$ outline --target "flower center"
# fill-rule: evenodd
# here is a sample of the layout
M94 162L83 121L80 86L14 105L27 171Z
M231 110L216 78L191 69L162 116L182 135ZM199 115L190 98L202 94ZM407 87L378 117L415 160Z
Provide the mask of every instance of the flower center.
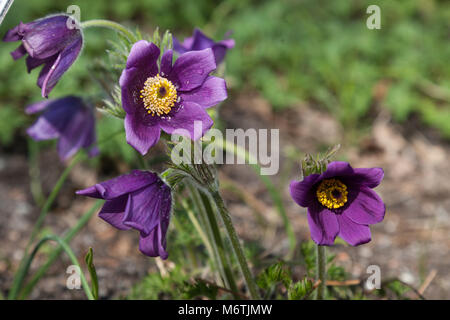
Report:
M156 114L159 116L169 113L177 100L177 92L175 87L168 79L161 77L158 73L158 75L154 77L150 77L145 81L143 89L139 92L141 93L140 98L143 98L144 106L148 113L153 116Z
M348 193L347 188L342 182L336 179L323 179L316 191L316 195L320 203L324 206L330 209L336 209L344 206L347 201L347 197Z

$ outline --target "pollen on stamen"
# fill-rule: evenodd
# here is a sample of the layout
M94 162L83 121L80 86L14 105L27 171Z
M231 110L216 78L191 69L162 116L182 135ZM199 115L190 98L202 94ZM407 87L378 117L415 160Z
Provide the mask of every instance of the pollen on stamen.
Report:
M347 186L337 179L324 179L320 184L317 189L316 194L318 201L324 206L330 209L336 209L344 206L347 201L347 194L348 196Z
M154 77L150 77L145 81L144 86L142 90L140 90L140 98L142 98L144 103L144 107L147 111L147 113L153 116L157 115L160 116L165 114L169 114L172 108L177 100L177 91L174 85L167 79L162 77L158 73L158 75Z

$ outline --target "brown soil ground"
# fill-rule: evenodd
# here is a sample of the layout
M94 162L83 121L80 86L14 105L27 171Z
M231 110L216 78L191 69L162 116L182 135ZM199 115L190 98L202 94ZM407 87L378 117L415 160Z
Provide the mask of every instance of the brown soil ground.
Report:
M361 247L337 246L331 249L337 256L337 260L355 279L365 277L368 265L380 265L382 279L396 277L419 289L426 282L432 281L422 290L424 297L434 299L450 299L450 162L450 146L428 130L424 130L416 124L395 125L386 114L378 113L374 118L371 130L342 148L339 155L345 155L354 167L383 167L385 171L384 181L376 190L385 201L387 208L385 221L372 227L372 242ZM309 239L309 233L305 211L290 200L287 186L290 180L298 177L301 154L293 159L292 150L314 153L327 146L349 140L345 131L329 114L304 105L282 111L273 111L266 101L255 96L239 98L222 106L221 117L227 128L279 128L282 151L280 175L273 179L281 188L287 210L299 241ZM39 213L31 198L26 151L20 150L0 154L0 256L0 291L6 295L32 227ZM100 296L105 299L118 298L127 294L130 288L150 270L154 268L154 261L140 254L137 247L137 234L133 232L119 232L94 216L87 226L71 243L80 260L89 246L93 247L100 284ZM227 165L220 168L221 181L240 190L240 196L226 188L222 190L241 237L246 241L258 241L268 254L281 255L289 248L283 232L283 225L258 177L247 165ZM77 166L48 216L46 222L47 229L60 234L75 224L78 219L94 202L74 195L74 191L93 184L105 178L85 166ZM32 293L30 299L76 299L84 297L81 290L66 290L68 259L64 258L54 264ZM48 150L41 154L40 162L44 191L48 193L63 168L54 150ZM39 255L32 267L32 273L43 261L43 255Z

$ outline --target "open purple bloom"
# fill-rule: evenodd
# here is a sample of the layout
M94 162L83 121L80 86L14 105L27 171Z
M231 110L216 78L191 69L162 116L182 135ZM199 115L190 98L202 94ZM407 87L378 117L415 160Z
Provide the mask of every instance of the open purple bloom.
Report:
M22 41L21 45L14 51L10 53L15 61L16 60L27 54L26 63L28 72L41 65L44 65L38 77L37 84L42 90L42 97L47 97L60 78L74 62L78 56L82 48L83 40L82 34L79 28L68 28L68 23L69 16L60 14L40 19L27 23L22 23L7 32L3 39L4 42Z
M331 162L323 174L312 174L306 177L301 181L292 181L290 185L291 196L298 205L308 208L308 222L311 232L312 239L319 245L333 245L335 239L338 235L351 245L355 246L369 242L371 238L369 225L378 223L384 219L385 211L385 206L382 200L372 189L379 185L384 175L382 168L352 168L347 162Z
M134 44L128 57L126 68L122 73L120 80L122 99L122 105L126 113L125 121L126 141L143 155L154 145L159 141L161 129L169 134L176 133L184 135L196 140L203 136L205 132L211 128L213 122L205 109L214 106L227 98L226 84L223 79L208 75L217 68L211 48L182 54L172 66L172 50L166 51L162 56L160 69L158 65L159 49L155 44L142 40Z
M135 229L140 232L139 248L142 253L151 257L155 257L159 256L163 259L167 259L168 255L166 251L166 235L170 220L171 209L172 201L170 188L154 173L146 171L134 170L129 174L123 175L115 178L95 185L86 189L76 192L77 194L106 200L106 201L98 216L118 229L123 230Z
M234 39L226 39L216 42L205 35L198 28L194 28L194 32L192 37L185 38L182 43L178 41L174 36L173 40L174 50L179 53L185 53L185 52L202 50L208 48L212 49L215 57L216 63L219 64L224 60L226 53L227 49L232 49L235 45Z
M26 108L26 114L31 114L43 111L35 123L27 129L27 134L37 141L53 139L58 139L58 152L61 159L65 160L73 155L81 148L86 148L90 156L94 156L98 154L98 150L96 146L95 117L91 108L85 104L81 98L73 96L69 96L60 99L46 100L31 105Z

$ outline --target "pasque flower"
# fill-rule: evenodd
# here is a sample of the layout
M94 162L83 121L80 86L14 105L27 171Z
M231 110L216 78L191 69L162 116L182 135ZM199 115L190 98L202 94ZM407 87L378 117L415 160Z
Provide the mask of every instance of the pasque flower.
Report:
M140 232L139 248L142 253L148 256L155 257L160 256L163 260L169 256L166 250L166 235L170 219L172 201L170 188L154 173L146 171L134 170L129 174L123 175L77 192L77 194L106 200L106 201L98 216L118 229L123 230L134 229Z
M82 49L83 39L80 29L68 22L69 16L61 14L47 17L27 23L22 23L7 32L2 41L8 42L21 41L21 44L15 51L11 52L12 57L16 60L27 54L26 63L28 72L41 65L44 65L39 75L37 82L38 86L42 89L42 96L47 97L60 78L74 62ZM72 28L67 27L72 25Z
M378 223L383 220L385 213L385 206L382 200L372 189L379 185L384 175L382 168L352 168L347 162L331 162L328 166L326 171L321 174L312 174L306 177L301 181L292 181L290 185L291 196L298 205L308 208L307 216L312 238L317 245L332 245L337 235L350 244L354 246L366 243L371 240L369 225Z
M58 139L58 152L62 160L65 160L73 155L81 148L86 148L90 156L94 156L98 154L98 150L96 146L95 117L92 108L85 104L81 98L73 96L68 96L60 99L45 100L31 105L26 108L26 113L31 114L43 111L37 120L27 131L28 135L37 141L43 140Z
M205 35L198 28L194 28L194 32L192 37L185 38L182 43L175 38L173 38L174 51L181 53L192 51L202 50L208 48L212 49L215 57L216 63L219 64L224 60L227 50L233 48L236 42L232 39L226 39L216 42Z
M206 108L213 106L226 99L227 95L225 80L209 75L216 67L213 53L211 49L188 52L182 55L172 64L173 50L166 51L161 58L160 69L158 65L159 49L155 44L142 40L134 44L128 57L126 67L120 78L122 105L126 113L125 121L126 141L143 155L159 140L161 129L170 135L178 129L184 129L185 134L194 140L198 139L214 124L207 112ZM194 122L201 124L201 130L194 130Z

